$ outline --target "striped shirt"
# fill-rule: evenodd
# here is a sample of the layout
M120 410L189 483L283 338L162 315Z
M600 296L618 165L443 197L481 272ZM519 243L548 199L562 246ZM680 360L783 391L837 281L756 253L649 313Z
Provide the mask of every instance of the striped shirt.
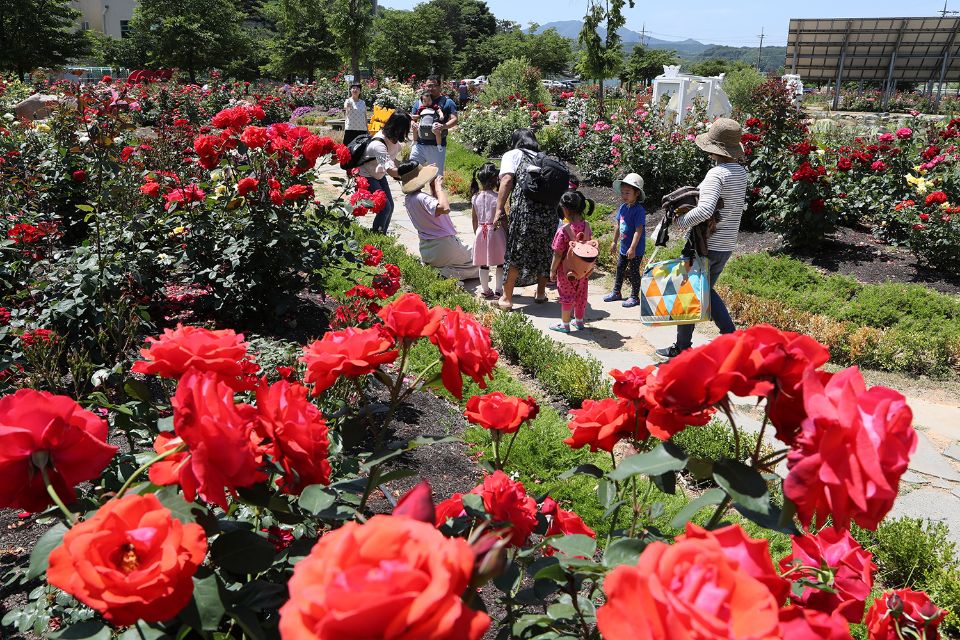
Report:
M699 205L678 219L678 225L688 229L710 218L720 197L723 197L723 207L720 212L721 218L714 234L708 239L708 250L713 251L731 251L735 249L742 215L744 210L747 184L747 174L745 169L737 163L721 163L710 169L699 186Z

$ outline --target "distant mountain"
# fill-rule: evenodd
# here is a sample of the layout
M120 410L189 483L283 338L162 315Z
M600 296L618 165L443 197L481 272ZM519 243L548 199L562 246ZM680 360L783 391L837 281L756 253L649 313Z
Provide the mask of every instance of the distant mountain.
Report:
M629 50L642 39L649 48L672 50L676 51L682 56L695 56L704 52L711 46L692 39L680 41L667 41L648 36L641 37L640 33L626 28L617 30L626 49ZM541 33L548 29L553 28L561 35L569 39L577 40L583 25L582 21L572 20L546 23L538 27L537 33ZM606 30L602 28L598 30L601 37L606 35Z

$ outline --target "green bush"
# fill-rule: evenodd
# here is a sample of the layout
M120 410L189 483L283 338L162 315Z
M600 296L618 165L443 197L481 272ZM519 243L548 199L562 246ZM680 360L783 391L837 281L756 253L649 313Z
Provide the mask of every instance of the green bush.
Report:
M754 450L757 444L758 434L752 433L741 433L741 449L739 459L736 455L736 441L732 430L728 423L719 420L715 420L704 426L696 427L689 427L670 439L691 457L713 460L724 458L746 460Z
M536 135L542 151L554 156L565 159L572 159L575 149L576 137L571 129L561 124L553 124L543 127Z
M542 77L539 69L533 67L526 58L509 58L501 63L490 75L487 83L477 97L478 102L484 105L491 105L495 103L505 102L511 96L523 96L528 102L550 104L550 94L542 83Z
M861 287L852 298L842 317L862 325L887 328L900 324L906 319L921 326L932 326L940 325L937 329L944 330L943 321L951 321L956 326L960 326L960 298L941 294L922 285L885 283Z
M746 67L728 72L723 81L723 88L734 108L734 113L738 115L750 113L753 105L752 98L754 91L765 82L765 77L758 71L752 67Z

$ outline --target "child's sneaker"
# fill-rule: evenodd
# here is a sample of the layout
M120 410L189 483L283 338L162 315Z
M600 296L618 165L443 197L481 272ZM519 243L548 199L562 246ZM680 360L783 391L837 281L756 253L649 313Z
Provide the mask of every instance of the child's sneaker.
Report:
M583 330L586 328L585 321L582 319L576 320L576 319L572 322L572 326L578 330Z
M605 302L612 302L619 301L623 300L622 295L618 292L612 292L602 299Z
M490 300L496 297L498 297L492 289L488 289L480 292L480 296L485 299Z
M631 308L639 305L637 298L631 296L631 297L627 299L622 302L622 307L627 308Z
M562 333L570 334L570 325L561 322L550 326L550 330Z

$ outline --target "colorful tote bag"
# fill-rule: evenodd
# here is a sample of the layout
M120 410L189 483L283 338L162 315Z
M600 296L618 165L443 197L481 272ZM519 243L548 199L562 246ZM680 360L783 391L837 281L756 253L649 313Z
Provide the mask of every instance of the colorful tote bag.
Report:
M696 256L688 270L686 259L682 258L657 262L652 261L656 258L656 250L641 278L641 321L647 325L663 326L695 323L711 320L710 299L710 279L709 260L705 257Z

